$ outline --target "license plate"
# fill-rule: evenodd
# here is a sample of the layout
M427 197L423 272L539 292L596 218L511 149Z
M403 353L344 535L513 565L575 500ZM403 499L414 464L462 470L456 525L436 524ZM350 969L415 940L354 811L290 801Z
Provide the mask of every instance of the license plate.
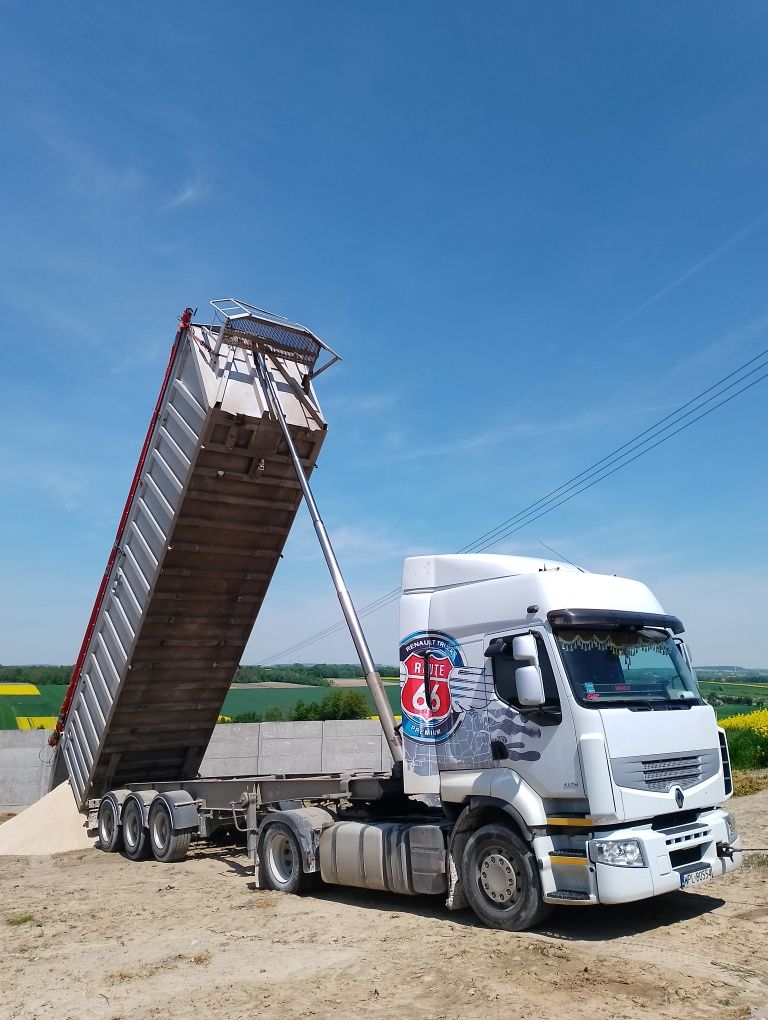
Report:
M711 865L706 866L694 869L680 875L680 884L681 888L685 888L711 881L713 878L713 871Z

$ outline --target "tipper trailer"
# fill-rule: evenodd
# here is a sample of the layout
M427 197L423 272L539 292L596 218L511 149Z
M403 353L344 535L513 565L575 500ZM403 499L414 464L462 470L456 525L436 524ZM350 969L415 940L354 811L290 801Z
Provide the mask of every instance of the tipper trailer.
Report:
M444 895L449 909L468 905L489 926L518 931L539 923L553 906L628 902L708 881L740 866L740 841L731 815L718 806L733 794L725 733L700 695L680 624L640 582L537 559L479 554L411 557L405 560L400 608L401 725L396 724L308 482L326 431L312 381L339 357L308 330L240 301L215 300L216 322L193 324L190 308L182 316L161 393L56 731L56 780L66 770L80 809L88 812L102 850L167 861L182 860L192 840L233 825L244 832L260 884L296 893L322 882L401 893ZM302 497L307 504L393 758L391 771L200 779L198 767Z

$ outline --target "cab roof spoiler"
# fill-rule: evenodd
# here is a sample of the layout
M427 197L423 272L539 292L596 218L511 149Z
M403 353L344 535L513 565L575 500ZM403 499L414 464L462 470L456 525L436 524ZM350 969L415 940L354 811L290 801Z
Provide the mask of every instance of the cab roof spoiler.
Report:
M641 629L645 627L665 629L671 630L674 635L684 632L684 626L678 617L663 614L601 609L561 609L549 611L547 617L552 627L573 629L588 628L613 629Z

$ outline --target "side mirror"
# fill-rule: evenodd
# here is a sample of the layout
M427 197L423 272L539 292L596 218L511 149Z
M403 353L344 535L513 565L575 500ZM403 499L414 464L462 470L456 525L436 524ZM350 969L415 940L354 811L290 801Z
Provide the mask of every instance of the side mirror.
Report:
M538 653L535 639L532 634L527 634L515 636L512 641L512 652L514 660L525 662L534 665L538 665Z
M538 665L522 665L515 670L515 677L518 700L521 706L536 707L545 703L545 696L543 682Z

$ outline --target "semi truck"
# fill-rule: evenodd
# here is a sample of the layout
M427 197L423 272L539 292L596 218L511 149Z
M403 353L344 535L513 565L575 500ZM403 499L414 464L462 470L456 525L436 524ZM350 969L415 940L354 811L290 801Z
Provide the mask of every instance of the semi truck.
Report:
M183 860L192 842L233 826L242 831L260 886L301 894L323 883L413 895L442 895L449 910L470 907L485 925L517 932L540 924L554 907L626 903L713 881L741 865L741 845L732 815L721 806L733 793L726 735L701 696L681 625L640 581L590 572L552 560L489 554L416 556L405 559L400 604L401 718L393 714L309 483L327 429L314 388L316 378L339 357L309 329L236 299L215 299L212 324L194 322L189 307L180 319L168 367L56 730L53 783L68 779L102 851L167 862ZM390 770L200 778L199 765L302 498L306 502L390 750Z

